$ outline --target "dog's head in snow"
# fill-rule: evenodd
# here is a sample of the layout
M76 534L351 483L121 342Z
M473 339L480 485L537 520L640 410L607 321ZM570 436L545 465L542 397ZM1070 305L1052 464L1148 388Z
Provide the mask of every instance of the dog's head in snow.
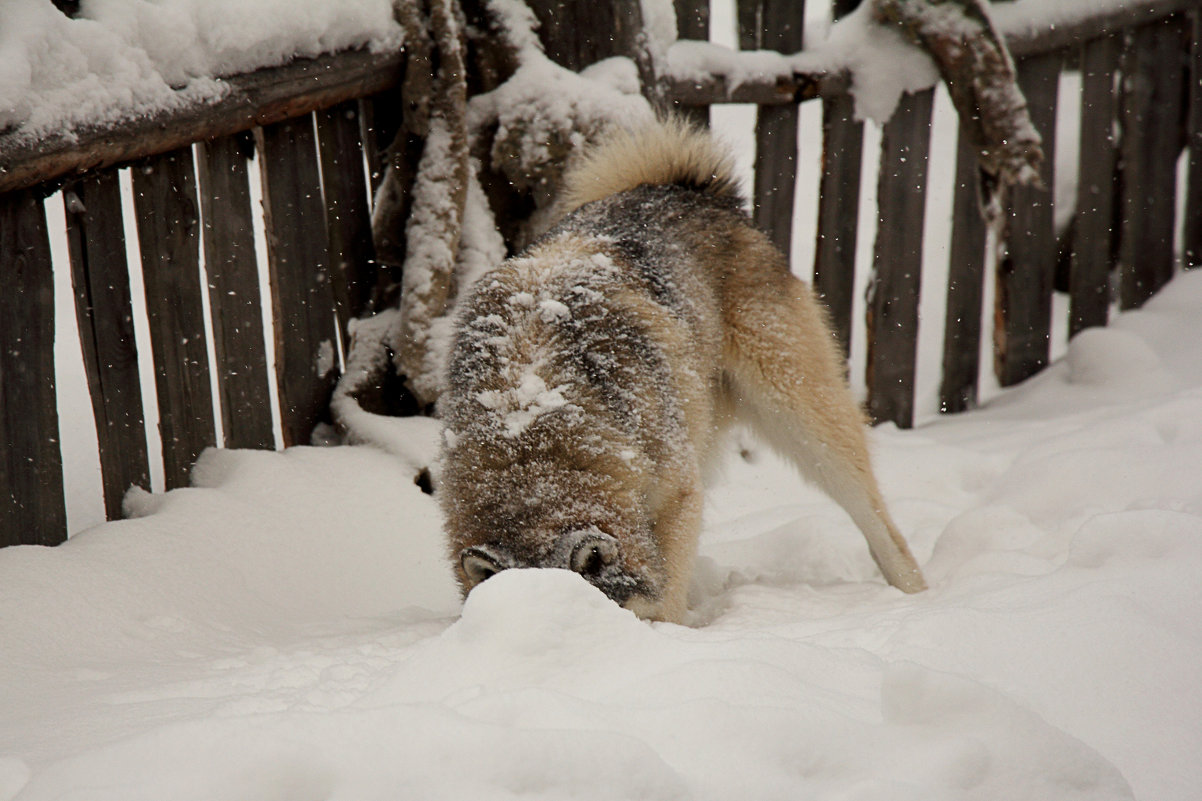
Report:
M439 492L445 514L452 561L465 592L501 570L516 567L562 568L578 573L618 603L641 613L657 604L664 578L663 546L655 540L650 510L655 507L648 424L654 416L673 416L651 393L638 391L659 381L646 339L614 305L614 291L627 275L599 245L563 247L562 243L534 249L527 257L511 260L481 280L462 313L448 373L448 390L439 403L445 424L442 481ZM649 430L665 434L666 426Z

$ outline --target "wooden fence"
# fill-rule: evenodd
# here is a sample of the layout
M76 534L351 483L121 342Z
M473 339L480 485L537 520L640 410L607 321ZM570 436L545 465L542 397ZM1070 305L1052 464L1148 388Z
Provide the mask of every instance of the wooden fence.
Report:
M382 150L399 126L393 93L403 71L402 55L349 52L233 78L224 101L190 111L33 143L0 136L0 435L0 544L56 544L67 536L54 361L54 276L43 199L55 190L63 193L80 341L96 424L106 513L119 518L121 497L131 485L147 486L150 471L118 172L129 169L149 325L166 488L182 486L199 451L215 444L219 418L225 447L272 448L277 415L284 445L305 444L327 409L339 328L366 308L373 285L369 184L378 178ZM1069 68L1082 71L1081 175L1066 269L1057 274L1058 242L1049 190L1025 189L1013 195L996 291L995 371L1004 386L1031 375L1049 361L1050 301L1058 280L1071 295L1071 330L1106 323L1113 270L1118 269L1121 306L1136 307L1166 282L1174 271L1178 156L1189 147L1184 246L1187 265L1202 261L1202 26L1196 0L1171 0L1150 5L1138 20L1109 13L1009 40L1036 123L1049 145L1054 141L1059 74ZM821 98L824 151L814 279L846 348L852 337L852 310L863 133L840 75L797 75L785 84L729 86L720 74L700 82L665 76L667 96L696 115L715 102L758 103L755 219L788 251L793 213L798 103ZM907 97L883 131L878 186L879 219L868 310L868 403L873 418L911 425L932 91ZM974 155L961 145L957 165L941 396L945 411L969 409L976 397L986 255L985 231L977 212ZM795 51L801 44L802 2L761 0L741 5L743 46ZM256 152L263 192L278 411L271 407L247 164ZM676 0L681 36L704 36L706 11L696 0ZM205 313L207 304L215 362L209 363Z

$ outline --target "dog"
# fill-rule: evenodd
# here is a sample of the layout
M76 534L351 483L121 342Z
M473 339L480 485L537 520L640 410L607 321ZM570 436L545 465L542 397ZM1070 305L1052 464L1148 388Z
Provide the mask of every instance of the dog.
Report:
M439 497L456 574L464 593L496 573L511 567L563 568L577 572L614 601L646 619L680 622L687 611L686 599L701 526L704 477L731 422L744 421L844 508L860 529L886 581L910 594L926 588L920 569L887 511L871 469L862 415L849 392L833 335L809 287L790 273L785 257L749 220L729 155L710 135L669 117L635 130L614 130L567 172L560 219L546 234L478 279L458 314L439 410L445 424Z

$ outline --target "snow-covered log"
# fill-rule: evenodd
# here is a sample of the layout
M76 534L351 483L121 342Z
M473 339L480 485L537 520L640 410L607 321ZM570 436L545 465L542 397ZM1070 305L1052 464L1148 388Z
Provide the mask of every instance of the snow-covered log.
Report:
M1029 117L1025 100L1016 82L1014 65L1004 42L993 25L984 0L873 0L873 16L879 23L897 25L910 40L923 47L936 64L963 123L962 130L976 147L988 190L999 182L1005 185L1037 183L1043 156L1040 137Z

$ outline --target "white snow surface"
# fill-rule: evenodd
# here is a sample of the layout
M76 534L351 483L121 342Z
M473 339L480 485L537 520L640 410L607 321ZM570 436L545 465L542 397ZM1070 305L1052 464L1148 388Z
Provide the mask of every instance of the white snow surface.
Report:
M354 47L399 48L402 34L393 17L389 0L83 0L78 17L69 20L47 0L1 0L0 5L0 130L20 125L23 134L34 137L219 99L229 91L222 77Z
M1202 582L1202 273L1182 274L1145 308L1074 339L1065 359L979 410L908 431L879 427L872 436L884 491L933 588L909 597L882 582L850 520L762 449L734 450L712 492L692 597L693 625L648 624L619 608L573 573L511 570L485 582L461 605L445 559L436 504L413 483L438 446L430 421L389 422L395 452L348 446L267 452L209 450L195 467L192 488L128 497L131 519L103 524L54 549L28 546L0 550L0 799L361 799L429 798L649 799L1193 799L1201 780Z

